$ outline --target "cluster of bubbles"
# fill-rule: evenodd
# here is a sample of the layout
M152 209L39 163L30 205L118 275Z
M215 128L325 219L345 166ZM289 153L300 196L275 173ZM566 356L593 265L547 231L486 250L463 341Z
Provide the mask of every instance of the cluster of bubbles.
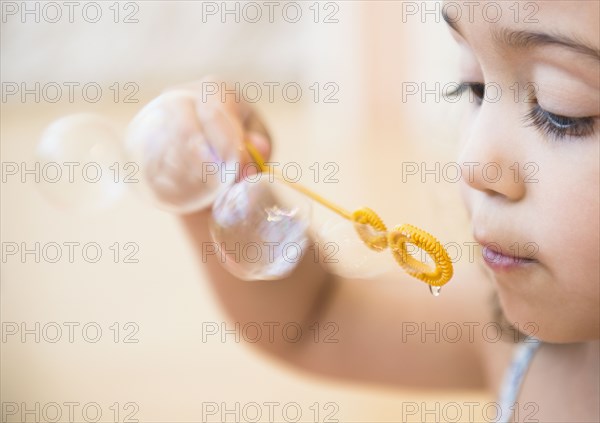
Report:
M390 269L393 261L367 249L356 235L352 223L339 219L326 222L315 230L311 226L311 203L291 187L269 179L266 175L238 180L232 171L244 155L243 131L221 106L198 101L200 97L193 89L168 90L142 108L123 132L107 118L98 115L82 114L64 117L51 124L43 134L36 152L39 163L78 163L81 167L91 163L86 172L102 175L90 182L90 178L71 180L63 177L59 183L49 182L39 184L44 196L54 204L66 210L88 210L102 209L115 204L129 187L163 210L180 214L192 213L212 206L209 228L216 250L216 257L226 269L239 278L247 280L281 279L288 275L304 260L314 258L326 263L333 271L347 277L371 277Z

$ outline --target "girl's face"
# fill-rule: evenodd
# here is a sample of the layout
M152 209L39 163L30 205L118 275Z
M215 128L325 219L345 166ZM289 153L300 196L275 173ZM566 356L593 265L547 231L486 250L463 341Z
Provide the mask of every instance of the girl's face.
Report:
M473 236L483 247L484 259L493 276L504 312L509 321L525 332L548 342L573 342L598 339L600 327L599 209L600 33L600 4L594 1L551 1L530 2L444 2L445 16L462 51L461 72L462 88L470 91L472 99L459 161L463 167L462 194L471 217ZM457 3L461 6L459 17Z

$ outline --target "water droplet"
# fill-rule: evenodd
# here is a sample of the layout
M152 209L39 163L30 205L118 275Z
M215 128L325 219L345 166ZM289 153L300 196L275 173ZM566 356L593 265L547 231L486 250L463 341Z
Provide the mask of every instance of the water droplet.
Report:
M437 286L429 285L429 289L431 293L434 297L438 297L440 295L441 291L441 287L439 286Z

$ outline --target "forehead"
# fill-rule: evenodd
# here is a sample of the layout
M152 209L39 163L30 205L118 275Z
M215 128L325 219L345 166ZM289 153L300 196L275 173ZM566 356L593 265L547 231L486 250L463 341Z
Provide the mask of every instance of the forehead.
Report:
M491 0L477 1L457 1L443 0L442 5L442 10L456 25L466 37L470 36L479 37L485 32L490 32L491 28L496 27L539 32L558 31L572 36L593 45L598 46L600 38L600 2L593 0L553 0L531 1L495 1Z

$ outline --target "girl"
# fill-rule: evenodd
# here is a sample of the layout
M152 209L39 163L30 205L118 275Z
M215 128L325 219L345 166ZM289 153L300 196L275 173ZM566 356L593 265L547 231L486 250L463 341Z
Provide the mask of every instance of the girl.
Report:
M293 275L278 282L264 281L250 283L239 280L223 269L216 256L208 256L207 270L221 301L236 322L299 322L307 327L317 322L336 322L338 343L288 342L261 337L260 346L276 357L301 368L333 377L422 388L487 389L499 395L502 408L497 419L504 421L600 422L599 393L600 284L599 279L599 193L600 45L600 1L541 1L529 3L537 9L535 20L515 19L513 2L495 3L503 11L501 20L488 19L480 13L470 14L468 5L455 2L444 7L444 17L462 51L460 91L470 90L477 100L471 104L461 144L462 196L471 220L473 237L481 245L488 276L492 279L503 318L527 337L518 343L489 341L478 328L496 321L476 266L444 293L453 299L443 303L432 297L423 298L422 284L398 282L398 276L371 283L351 283L332 275L311 260L303 260ZM222 105L232 121L266 157L270 151L270 141L263 125L246 104L231 102ZM462 336L454 343L421 333L415 336L414 328L430 330L449 321L473 328L472 336ZM182 217L200 251L202 243L210 240L207 223L210 211L206 210ZM500 179L492 181L468 165L492 163L502 170ZM485 89L499 86L504 95L490 102ZM535 178L527 178L525 163L536 168ZM234 129L222 123L221 132L233 134ZM201 118L213 125L209 114Z

